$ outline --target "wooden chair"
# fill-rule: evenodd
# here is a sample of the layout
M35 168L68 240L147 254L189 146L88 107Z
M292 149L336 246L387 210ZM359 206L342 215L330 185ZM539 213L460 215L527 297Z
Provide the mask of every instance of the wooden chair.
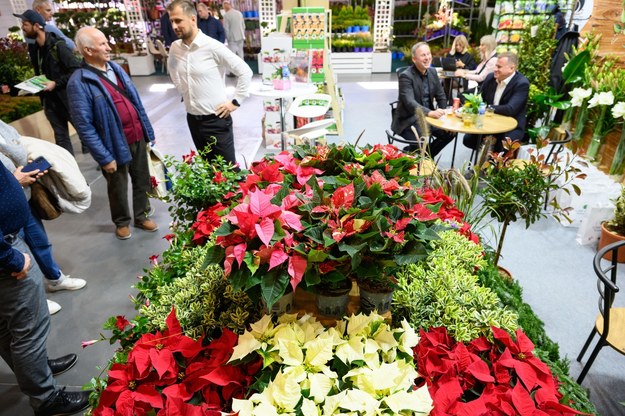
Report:
M165 75L166 74L168 74L167 64L168 56L168 52L161 40L157 39L156 40L155 42L157 49L162 57L162 68L164 68Z
M599 294L599 314L596 319L595 324L577 359L579 363L597 332L600 337L588 360L584 366L577 380L581 384L599 352L604 346L608 346L625 355L625 308L621 307L617 308L612 306L616 295L620 291L617 285L618 251L625 246L625 241L619 241L605 247L598 251L594 258L593 263L594 270L598 278L597 287ZM612 259L607 267L602 267L602 259L609 251L612 255Z
M148 51L160 65L161 69L161 72L164 72L163 57L163 56L157 48L152 40L153 39L148 38L146 44L147 42Z

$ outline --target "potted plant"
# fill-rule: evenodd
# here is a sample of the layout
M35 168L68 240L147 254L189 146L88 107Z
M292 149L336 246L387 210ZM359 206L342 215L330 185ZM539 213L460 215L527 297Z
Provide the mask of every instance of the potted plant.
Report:
M614 201L615 207L612 219L606 221L601 224L601 234L598 246L598 250L599 250L606 246L615 242L625 240L625 186L622 186L621 193ZM617 260L620 263L625 263L625 252L619 252ZM608 260L612 260L612 255L610 251L604 258Z
M482 179L485 185L479 192L483 199L482 206L489 214L501 224L494 261L494 265L498 265L508 225L520 219L524 220L527 228L540 218L545 216L542 210L545 205L545 199L547 195L552 194L561 189L568 193L572 191L579 195L581 189L572 183L573 179L583 179L586 175L580 173L580 169L572 165L573 158L567 156L566 160L552 163L548 165L545 162L546 155L541 151L549 142L537 139L536 151L531 153L529 160L514 159L521 144L507 138L504 144L504 152L497 154L491 154L491 158L482 167ZM553 210L550 214L559 220L568 219L567 214L568 209L559 206L557 199L553 198L549 202Z

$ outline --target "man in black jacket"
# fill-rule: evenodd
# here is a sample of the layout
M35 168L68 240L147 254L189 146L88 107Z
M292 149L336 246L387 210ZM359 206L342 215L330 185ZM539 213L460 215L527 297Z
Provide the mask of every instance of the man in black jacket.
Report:
M54 131L56 144L64 148L73 154L73 149L70 138L68 124L71 120L69 115L66 88L67 83L73 71L80 67L80 63L65 42L54 34L45 32L44 28L46 24L42 16L33 10L28 10L21 14L13 14L22 20L22 29L25 36L36 41L29 45L29 53L36 75L45 75L48 80L44 89L40 94L44 108L44 112Z
M430 49L426 42L419 42L412 47L412 60L414 64L399 74L399 95L397 108L394 115L391 127L393 131L407 140L417 140L410 127L415 126L420 136L424 133L419 130L415 110L419 106L427 117L439 118L446 114L444 110L447 106L447 99L439 78L434 68L430 68L432 57ZM432 127L431 134L436 138L429 146L429 155L434 158L454 137L452 133ZM411 145L408 150L414 150Z
M495 147L496 152L503 152L503 138L508 137L513 141L522 141L525 135L526 119L526 111L530 84L527 78L515 70L518 65L518 58L516 54L509 52L498 54L495 70L485 78L481 88L481 94L484 102L494 108L494 113L515 118L518 124L514 130L495 136L497 140ZM479 135L465 135L463 142L465 146L475 149L479 142Z

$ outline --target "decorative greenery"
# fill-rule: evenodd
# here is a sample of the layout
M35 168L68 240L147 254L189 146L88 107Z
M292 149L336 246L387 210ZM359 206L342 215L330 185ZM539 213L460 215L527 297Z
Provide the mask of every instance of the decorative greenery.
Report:
M33 76L34 72L28 53L27 45L21 37L12 34L7 37L0 38L0 86L4 85L11 87Z
M463 95L465 99L464 106L463 104L462 111L465 113L478 114L479 108L484 102L481 94L476 94L464 93Z
M419 340L413 329L404 321L396 329L389 326L381 316L374 313L367 316L361 314L341 319L335 327L325 328L309 314L297 319L297 315L281 315L277 325L273 325L269 316L265 316L240 338L229 362L258 357L263 359L263 368L256 376L257 382L254 387L262 392L251 395L248 400L234 400L233 410L241 415L258 416L283 414L298 415L332 415L359 414L428 415L432 407L432 402L425 387L415 384L418 374L415 368L412 350Z
M566 159L557 163L545 164L546 155L540 151L548 142L538 140L535 152L531 152L529 160L516 160L515 156L520 144L512 141L508 138L504 143L505 151L499 154L492 155L491 159L482 166L485 186L481 189L480 193L483 198L483 206L487 209L491 216L501 223L501 229L498 239L497 249L494 262L498 264L508 225L520 218L524 220L527 228L537 220L546 215L541 211L545 203L544 199L548 193L552 194L560 189L568 193L572 191L579 195L581 191L572 181L576 178L581 179L585 178L585 174L580 173L580 169L572 165L573 158L567 153ZM549 203L553 209L552 216L558 220L562 218L569 220L567 214L569 208L560 207L556 199L551 199Z
M473 270L485 267L481 246L472 242L452 231L441 233L441 240L433 242L434 249L425 260L415 265L408 265L403 273L398 274L398 287L393 296L393 317L407 320L413 327L426 329L445 326L454 339L467 342L490 332L490 326L496 326L511 331L517 329L516 314L502 305L494 292L479 285Z
M0 96L0 119L7 123L20 119L43 109L41 101L39 97L30 96L18 97L12 97L4 94Z
M243 178L244 173L237 172L236 168L220 156L210 161L203 156L209 150L205 150L196 155L195 151L191 151L188 155L183 156L181 160L176 160L170 157L166 157L165 164L172 182L172 188L163 201L170 204L169 211L173 221L174 230L186 231L197 218L198 212L207 207L230 197L238 187L237 182Z
M611 219L604 224L609 230L625 237L625 186L622 186L621 193L614 201L615 207L612 219Z

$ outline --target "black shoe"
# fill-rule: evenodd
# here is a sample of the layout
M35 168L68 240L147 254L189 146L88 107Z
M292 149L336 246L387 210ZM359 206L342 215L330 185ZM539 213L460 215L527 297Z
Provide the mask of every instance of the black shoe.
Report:
M66 392L64 388L62 390L58 390L35 412L35 416L65 416L74 414L89 408L89 401L88 401L91 391Z
M73 367L76 363L78 359L76 354L71 354L52 360L48 360L48 364L51 370L52 370L53 376L59 375L67 371Z

